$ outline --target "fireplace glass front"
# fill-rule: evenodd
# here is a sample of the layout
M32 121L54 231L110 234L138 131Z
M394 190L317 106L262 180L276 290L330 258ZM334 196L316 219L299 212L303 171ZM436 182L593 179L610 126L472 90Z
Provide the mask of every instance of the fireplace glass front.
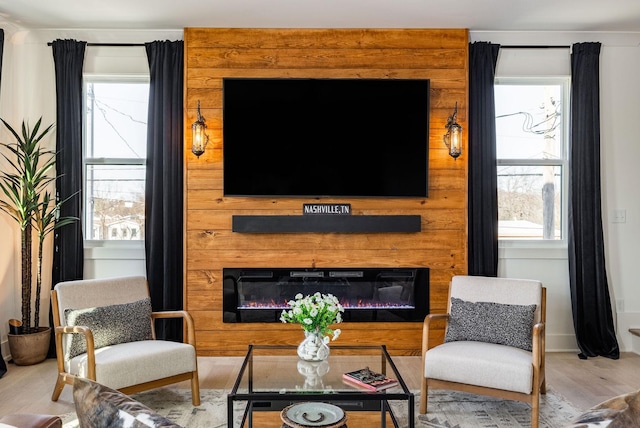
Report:
M271 269L247 268L225 268L223 292L224 322L234 323L241 322L280 322L279 318L283 310L288 308L287 302L294 299L297 294L309 295L319 292L336 296L345 309L343 316L344 322L417 322L423 320L429 309L429 268L338 268L316 269L283 268Z

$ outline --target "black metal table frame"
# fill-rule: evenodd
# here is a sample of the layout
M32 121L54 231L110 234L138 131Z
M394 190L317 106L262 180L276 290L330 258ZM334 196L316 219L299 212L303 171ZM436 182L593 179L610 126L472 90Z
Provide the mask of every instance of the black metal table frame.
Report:
M373 346L332 346L332 349L341 350L380 350L381 353L383 372L388 362L403 392L393 392L389 390L377 392L360 391L346 392L339 391L329 394L319 392L315 393L279 392L253 392L253 349L278 350L291 349L295 355L295 346L250 345L231 392L227 396L227 428L234 428L234 401L246 401L247 405L244 409L240 427L244 427L247 420L249 428L253 428L253 411L265 410L260 403L269 403L269 410L273 410L273 405L281 409L295 402L310 401L317 401L328 402L343 407L347 406L351 403L363 402L363 407L348 409L352 411L381 411L381 428L386 428L386 415L389 414L395 428L399 428L398 421L390 406L388 401L407 401L407 407L408 427L413 427L415 419L414 411L415 399L414 395L407 387L392 359L388 353L385 345ZM238 393L238 389L245 374L248 370L248 393Z

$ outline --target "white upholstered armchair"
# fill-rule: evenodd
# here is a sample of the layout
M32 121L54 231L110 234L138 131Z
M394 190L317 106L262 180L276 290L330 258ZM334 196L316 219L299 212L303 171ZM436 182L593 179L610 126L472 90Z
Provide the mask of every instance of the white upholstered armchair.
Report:
M545 394L545 320L546 290L539 281L518 279L471 276L454 276L450 285L447 314L428 314L424 321L422 347L424 373L421 386L420 414L428 412L428 388L449 389L531 403L531 428L538 428L539 394ZM438 320L446 320L444 343L431 347L429 340L433 341L432 329Z
M52 292L52 302L58 369L59 373L52 396L52 401L57 401L65 385L72 384L75 377L84 377L126 394L130 394L190 379L193 405L200 405L200 397L193 320L186 311L152 312L147 281L143 276L71 281L58 283ZM159 318L182 318L186 328L184 343L155 339L154 321Z

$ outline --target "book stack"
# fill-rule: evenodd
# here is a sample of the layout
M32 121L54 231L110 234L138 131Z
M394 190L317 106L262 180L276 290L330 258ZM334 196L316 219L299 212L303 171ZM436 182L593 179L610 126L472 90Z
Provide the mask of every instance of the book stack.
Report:
M364 388L370 391L381 391L392 387L398 385L398 381L385 375L386 374L371 371L368 366L363 369L344 373L343 374L343 379L346 383Z

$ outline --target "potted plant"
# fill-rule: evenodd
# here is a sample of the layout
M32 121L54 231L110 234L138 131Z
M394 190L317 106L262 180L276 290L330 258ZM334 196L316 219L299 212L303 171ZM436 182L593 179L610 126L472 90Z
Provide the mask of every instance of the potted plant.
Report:
M32 129L23 121L20 136L4 119L0 119L16 140L15 144L0 143L9 153L1 153L10 166L0 173L0 185L3 195L0 195L0 210L7 214L18 223L21 233L21 307L22 317L20 322L14 322L8 336L10 349L13 361L19 365L35 364L44 360L48 352L51 327L39 327L41 289L42 287L42 256L45 237L55 229L75 221L75 217L57 218L61 205L67 200L56 202L48 188L49 184L55 180L55 152L42 147L39 142L54 128L52 124L40 131L41 117ZM35 292L33 294L33 267L32 248L34 230L37 234L38 241ZM34 309L32 318L32 305Z

